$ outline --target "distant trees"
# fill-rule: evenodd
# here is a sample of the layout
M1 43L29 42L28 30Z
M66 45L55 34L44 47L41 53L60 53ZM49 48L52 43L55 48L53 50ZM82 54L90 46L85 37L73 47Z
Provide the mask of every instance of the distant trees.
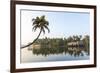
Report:
M89 48L89 42L90 44L89 40L89 36L87 35L83 37L81 36L83 35L78 35L80 36L77 35L75 36L71 36L67 38L48 38L46 37L42 39L38 39L35 43L37 43L41 45L43 48L43 46L46 47L46 46L50 48L51 47L56 47L54 48L61 47L68 47L68 43L71 42L75 42L79 41L83 42L83 46L86 48Z
M83 39L84 44L86 48L89 48L89 40L90 42L89 37L87 34Z
M74 35L67 38L68 43L69 42L76 41L80 41L82 37L82 35L77 36L79 35L74 36L76 35Z
M88 35L86 35L82 40L84 44L85 48L84 50L87 51L88 55L90 52L90 46L89 48L90 44L90 39Z
M44 38L43 39L39 39L36 42L40 41L40 44L42 48L47 46L49 49L51 46L52 48L67 47L67 39L62 39L62 38L53 38L51 39L51 38L47 38L47 37ZM41 40L41 41L40 40Z
M82 51L86 52L89 56L89 51L90 53L89 48L90 50L89 45L89 36L87 35L83 37L80 35L81 36L76 35L78 36L72 36L71 38L71 36L67 38L50 38L44 37L46 38L38 39L35 43L42 45L41 46L41 48L39 49L33 49L33 53L38 55L41 54L45 56L49 55L50 54L54 54L65 53L66 54L67 53L71 55L77 56L81 56L79 55L83 56L84 55ZM83 41L84 42L83 46L84 44L84 47L80 49L79 47L74 47L74 50L72 46L72 49L70 46L69 48L67 44L69 43L67 42L72 42L72 41L76 42L77 41Z

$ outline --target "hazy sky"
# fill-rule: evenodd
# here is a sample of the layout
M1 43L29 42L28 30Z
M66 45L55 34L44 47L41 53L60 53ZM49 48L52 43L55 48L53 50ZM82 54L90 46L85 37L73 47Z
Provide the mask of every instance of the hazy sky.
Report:
M36 18L36 16L38 16L45 15L47 20L49 21L49 25L50 33L47 32L47 30L46 30L46 34L42 34L41 33L40 38L46 37L44 36L51 37L65 37L67 38L68 36L75 35L84 35L88 34L89 36L90 32L90 27L89 29L90 25L90 19L89 21L90 14L85 12L86 13L82 13L66 12L60 12L44 11L39 11L25 10L21 10L21 41L22 43L20 44L25 44L29 42L30 42L35 39L39 32L39 30L35 31L37 32L32 31L32 18Z

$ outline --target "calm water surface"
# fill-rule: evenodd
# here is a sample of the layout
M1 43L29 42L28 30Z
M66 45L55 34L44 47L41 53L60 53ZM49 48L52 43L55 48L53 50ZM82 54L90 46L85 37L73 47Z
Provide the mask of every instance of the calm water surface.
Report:
M22 49L21 50L21 63L25 63L38 62L44 62L57 61L65 61L78 60L88 60L89 59L89 55L88 55L83 51L82 50L82 54L81 54L77 56L78 55L72 55L74 54L70 55L69 53L59 53L46 55L40 54L34 54L32 50L29 50L26 48Z

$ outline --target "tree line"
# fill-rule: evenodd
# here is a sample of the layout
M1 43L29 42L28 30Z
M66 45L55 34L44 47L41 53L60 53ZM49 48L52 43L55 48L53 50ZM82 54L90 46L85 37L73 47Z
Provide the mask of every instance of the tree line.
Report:
M37 44L41 45L42 48L46 48L44 47L49 48L51 47L52 48L67 47L66 48L68 47L68 43L71 42L82 41L85 48L88 49L89 47L89 36L87 35L83 37L80 35L79 36L77 35L75 36L71 36L67 38L52 38L46 37L41 39L37 39L37 41L33 44Z

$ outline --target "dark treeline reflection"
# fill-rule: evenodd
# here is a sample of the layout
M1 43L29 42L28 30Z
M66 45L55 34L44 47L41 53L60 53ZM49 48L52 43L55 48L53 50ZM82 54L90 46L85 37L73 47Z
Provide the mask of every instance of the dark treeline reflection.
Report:
M63 38L54 38L50 39L52 38L47 38L47 37L42 39L38 39L33 45L28 48L29 49L31 49L34 55L40 55L45 56L52 55L63 54L67 54L72 56L76 56L74 57L79 56L89 55L89 36L86 36L81 39L81 36L72 36L74 37L70 37L66 39L66 38L61 39Z
M76 56L74 57L79 56L84 56L86 54L87 55L89 55L89 51L83 48L74 48L76 47L72 48L58 47L60 48L48 48L34 49L32 50L33 54L37 55L41 55L46 56L50 55L54 54L52 55L57 54L55 55L60 54L68 54L72 56ZM70 49L71 49L71 50L70 51ZM84 53L85 53L85 54L84 54Z

